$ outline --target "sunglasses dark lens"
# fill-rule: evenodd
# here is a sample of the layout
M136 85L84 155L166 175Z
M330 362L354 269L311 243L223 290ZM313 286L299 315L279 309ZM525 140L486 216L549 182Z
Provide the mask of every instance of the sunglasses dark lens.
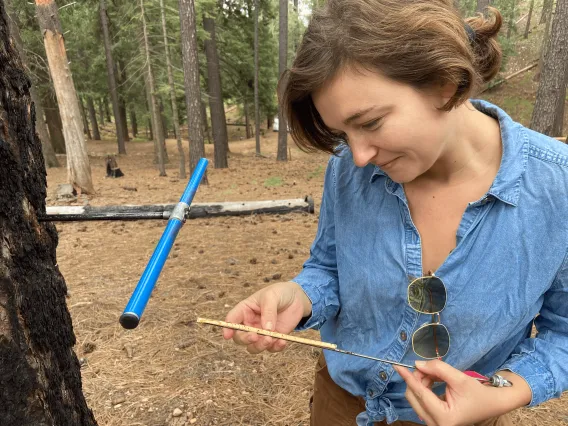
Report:
M423 277L415 280L408 286L408 298L410 306L417 311L428 314L434 314L442 311L446 303L446 290L442 281L437 277Z
M414 351L418 356L429 359L443 357L449 352L449 333L445 326L438 324L429 324L418 330L414 333L412 342Z

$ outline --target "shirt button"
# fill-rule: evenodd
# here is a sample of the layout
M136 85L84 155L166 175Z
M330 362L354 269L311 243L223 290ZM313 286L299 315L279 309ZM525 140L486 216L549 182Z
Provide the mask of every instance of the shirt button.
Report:
M403 331L400 333L400 337L403 342L407 340L407 333L404 331Z
M387 375L385 371L381 371L379 374L380 379L384 381L388 380L387 379Z
M373 398L375 394L376 393L372 390L370 388L367 392L367 395L371 398Z

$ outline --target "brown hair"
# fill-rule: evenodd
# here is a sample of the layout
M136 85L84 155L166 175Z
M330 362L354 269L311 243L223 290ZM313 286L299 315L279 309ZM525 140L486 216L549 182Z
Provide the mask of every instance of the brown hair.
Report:
M501 61L501 50L495 38L501 28L502 20L500 13L495 8L489 7L493 19L485 19L482 14L464 21L450 0L328 0L325 5L314 12L299 48L292 67L284 73L279 83L279 90L281 106L288 120L292 138L301 149L308 152L320 150L332 153L341 140L326 127L313 103L311 94L322 86L346 66L353 66L377 72L393 80L421 89L445 83L454 83L458 90L442 109L448 111L466 101L475 89L495 76L499 70ZM473 31L466 31L466 22Z

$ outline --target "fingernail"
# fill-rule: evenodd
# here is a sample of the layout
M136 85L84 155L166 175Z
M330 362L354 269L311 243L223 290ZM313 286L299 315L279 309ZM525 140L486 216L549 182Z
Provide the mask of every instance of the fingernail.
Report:
M274 328L273 327L272 321L271 323L270 321L266 323L265 328L265 329L270 331Z
M426 366L426 362L424 361L417 360L416 362L415 360L415 365L418 367L424 367Z

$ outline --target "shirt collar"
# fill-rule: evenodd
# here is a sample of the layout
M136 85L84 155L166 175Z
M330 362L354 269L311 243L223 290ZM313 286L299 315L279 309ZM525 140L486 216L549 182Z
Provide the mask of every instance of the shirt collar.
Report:
M484 100L471 100L471 102L476 109L494 118L498 119L501 131L501 136L503 148L501 163L497 174L487 194L492 196L508 204L515 206L517 205L520 193L520 185L522 176L526 168L529 148L528 136L523 126L513 121L510 116L500 108ZM369 181L373 182L380 176L389 176L379 167L374 165L374 170Z

